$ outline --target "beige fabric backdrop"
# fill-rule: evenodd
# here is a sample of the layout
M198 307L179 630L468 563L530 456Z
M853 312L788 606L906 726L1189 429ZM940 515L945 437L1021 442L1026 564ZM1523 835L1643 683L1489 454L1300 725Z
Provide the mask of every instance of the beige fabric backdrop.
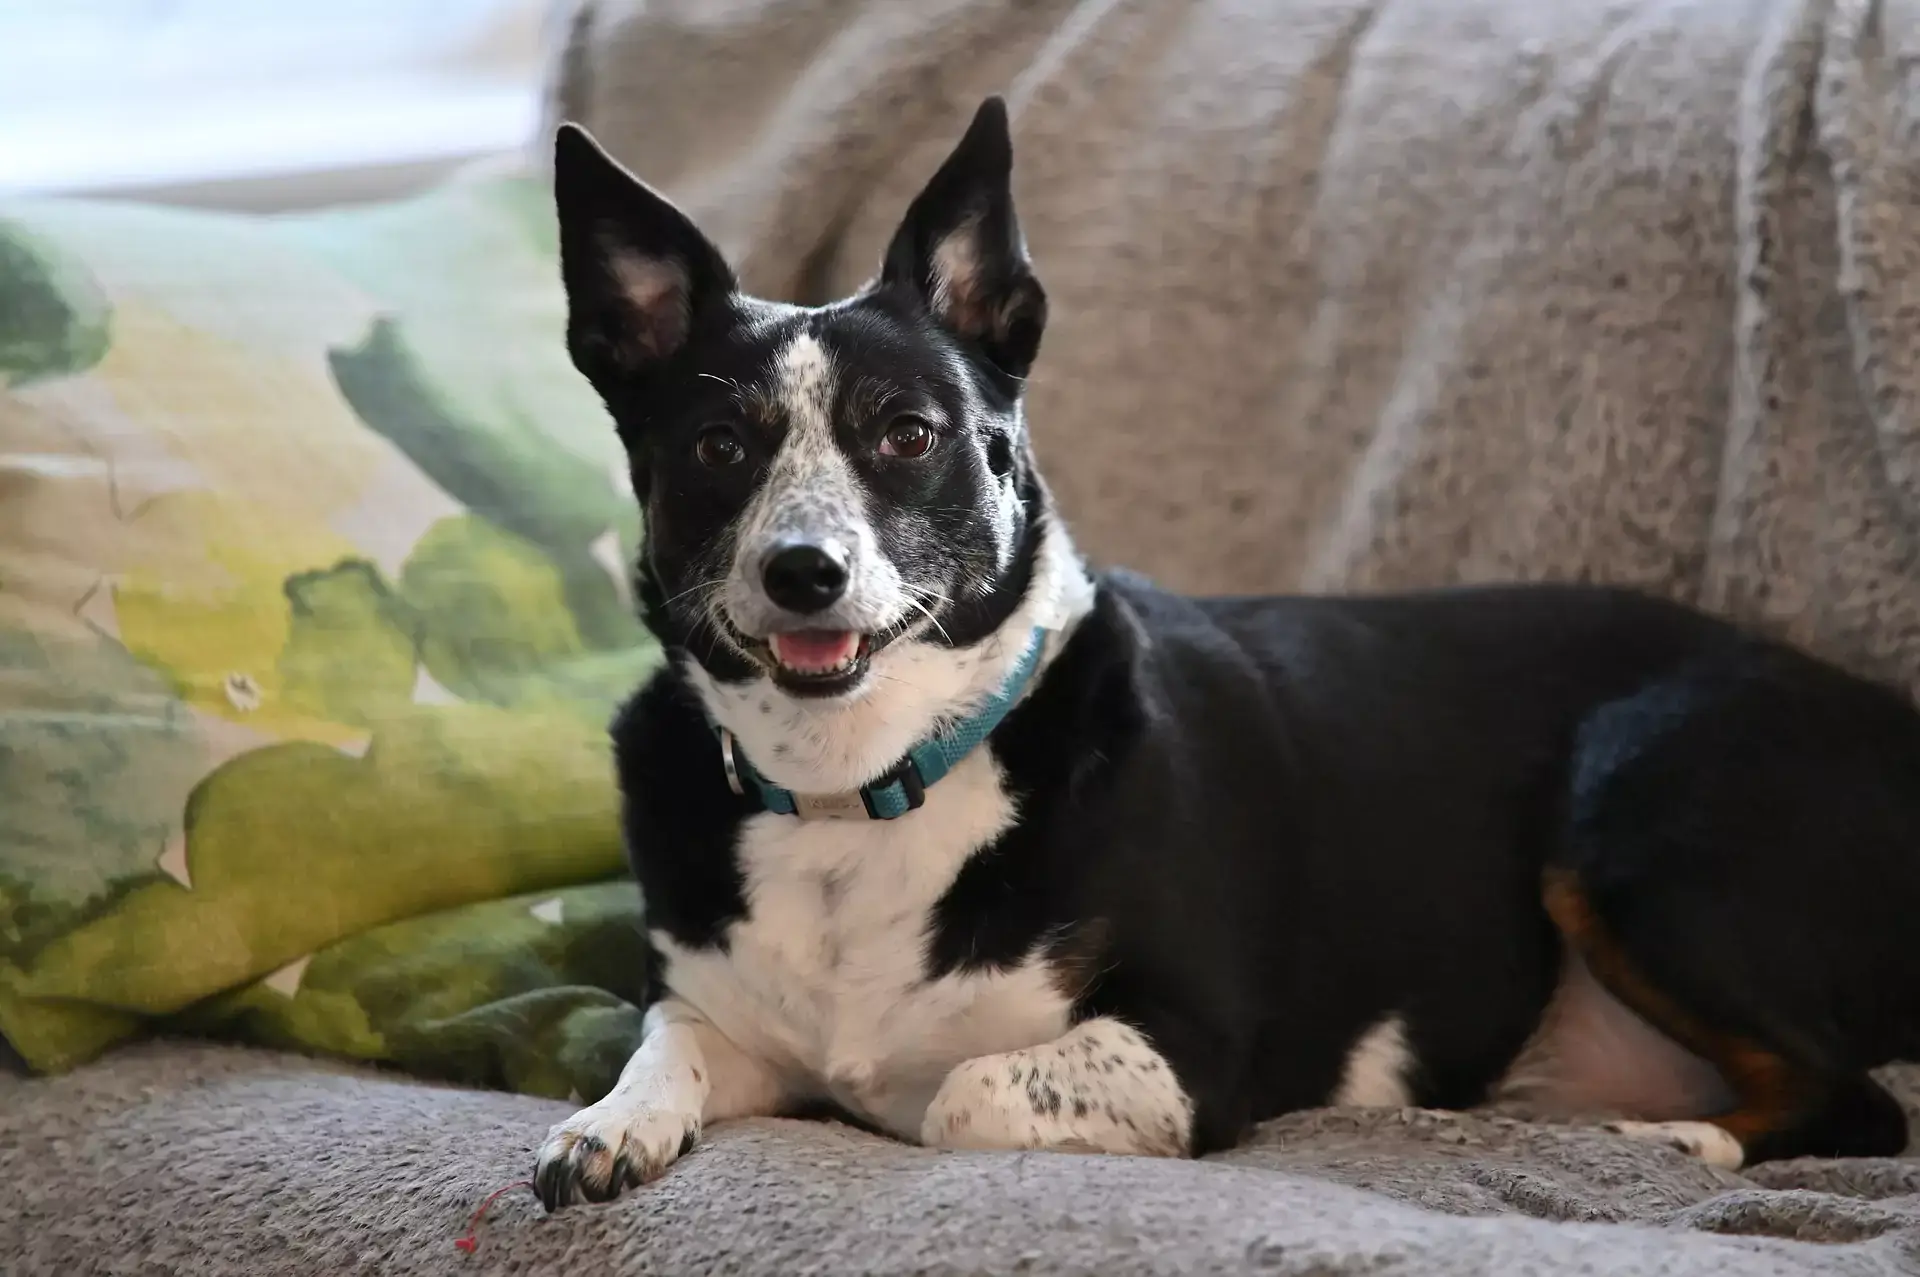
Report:
M865 277L897 216L986 92L1008 90L1015 109L1019 206L1055 310L1030 401L1037 448L1086 548L1192 590L1374 588L1481 579L1593 577L1648 586L1733 612L1920 691L1920 458L1914 321L1920 310L1920 152L1914 117L1920 25L1914 0L1681 0L1568 4L1488 0L607 0L580 8L553 112L584 119L638 172L685 204L737 259L756 291L817 300Z

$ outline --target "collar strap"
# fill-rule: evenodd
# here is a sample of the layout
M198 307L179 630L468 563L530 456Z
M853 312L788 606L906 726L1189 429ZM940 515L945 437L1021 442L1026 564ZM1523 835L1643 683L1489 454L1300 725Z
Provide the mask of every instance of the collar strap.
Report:
M1045 631L1037 627L1030 633L1025 650L1008 679L974 714L912 748L895 766L857 791L837 794L799 794L770 783L751 765L729 731L719 728L722 761L730 789L741 795L757 794L765 811L810 819L845 818L895 819L923 805L926 789L941 780L1001 724L1031 680L1044 644Z

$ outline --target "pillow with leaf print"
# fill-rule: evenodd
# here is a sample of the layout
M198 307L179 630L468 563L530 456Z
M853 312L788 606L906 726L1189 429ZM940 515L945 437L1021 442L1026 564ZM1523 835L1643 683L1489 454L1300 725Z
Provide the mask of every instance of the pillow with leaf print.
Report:
M605 1088L638 1021L632 1004L645 977L636 892L624 873L604 723L661 656L632 614L628 569L640 532L619 444L591 391L568 364L549 193L538 179L475 175L402 203L269 219L77 201L0 200L0 1033L35 1068L57 1071L151 1027L212 1033L396 1063L420 1072L559 1095Z

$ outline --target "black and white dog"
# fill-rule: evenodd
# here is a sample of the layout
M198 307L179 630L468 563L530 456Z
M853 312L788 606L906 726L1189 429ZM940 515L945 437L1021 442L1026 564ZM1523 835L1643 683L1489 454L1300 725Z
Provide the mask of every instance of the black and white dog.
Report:
M1608 1129L1670 1143L1724 1166L1800 1154L1891 1154L1906 1145L1903 1113L1867 1070L1920 1048L1920 714L1901 696L1681 607L1602 588L1497 588L1394 597L1192 600L1083 564L1036 471L1020 397L1047 315L1013 212L1007 113L992 100L907 213L875 281L853 298L813 309L745 297L723 257L686 217L569 126L558 136L556 183L573 356L618 423L647 523L638 580L645 618L673 656L614 723L625 827L658 967L642 1042L612 1092L550 1132L535 1177L549 1209L658 1177L713 1121L826 1105L907 1140L945 1147L1190 1155L1229 1146L1256 1120L1318 1104L1465 1106L1516 1093L1627 1118Z

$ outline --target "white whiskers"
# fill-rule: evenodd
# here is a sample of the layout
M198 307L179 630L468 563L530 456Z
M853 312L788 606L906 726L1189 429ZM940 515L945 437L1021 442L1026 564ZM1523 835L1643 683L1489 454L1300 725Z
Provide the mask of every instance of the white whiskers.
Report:
M921 587L907 585L906 596L909 603L923 614L934 629L938 631L945 642L952 646L952 638L941 624L935 614L922 600L922 593L938 602L949 602L945 597L933 591L923 591Z

